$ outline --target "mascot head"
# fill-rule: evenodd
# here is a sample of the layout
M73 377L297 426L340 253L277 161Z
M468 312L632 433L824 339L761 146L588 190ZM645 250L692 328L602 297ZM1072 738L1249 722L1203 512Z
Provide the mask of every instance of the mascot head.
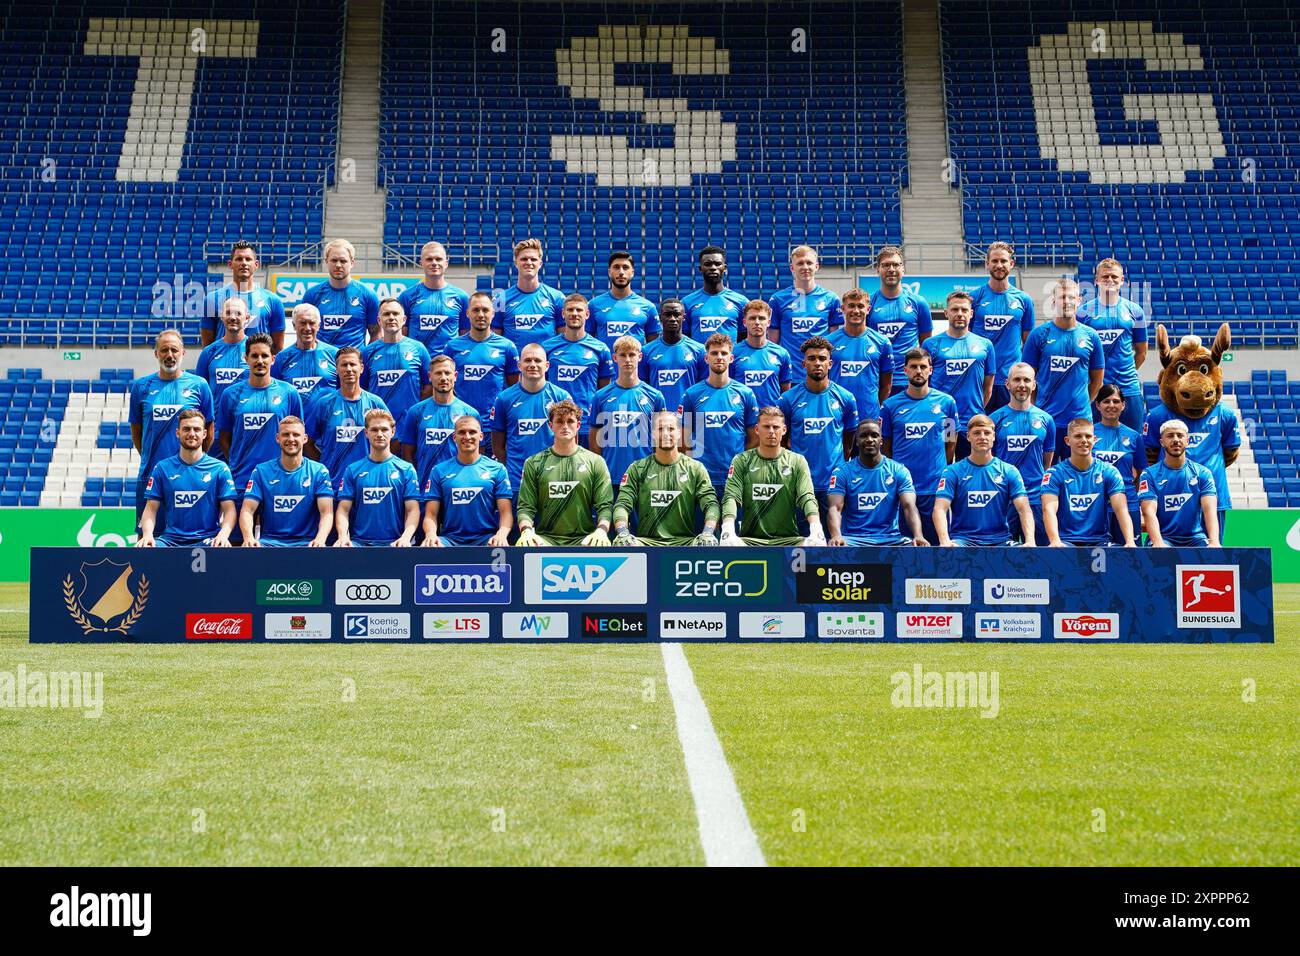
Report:
M1223 389L1223 377L1219 362L1223 354L1231 348L1229 327L1225 322L1218 330L1211 347L1206 349L1199 337L1191 335L1184 336L1176 348L1170 348L1167 332L1163 325L1157 325L1157 346L1163 369L1159 378L1160 394L1165 405L1185 418L1200 419L1209 413L1221 400Z

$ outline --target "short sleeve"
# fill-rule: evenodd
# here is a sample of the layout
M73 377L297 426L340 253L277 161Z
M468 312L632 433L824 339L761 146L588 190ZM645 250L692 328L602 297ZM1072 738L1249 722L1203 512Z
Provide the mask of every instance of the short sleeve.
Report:
M334 495L333 484L327 467L321 464L321 467L315 470L313 493L315 498L325 497L333 499Z
M1136 490L1139 501L1154 501L1158 498L1152 489L1153 477L1150 471L1146 469L1139 477Z
M245 498L260 502L265 498L265 489L262 475L264 474L260 468L255 468L248 481L244 494Z
M162 501L164 494L163 487L166 481L162 463L157 463L147 480L144 491L145 500L151 500Z
M142 394L144 390L142 380L138 380L132 384L129 400L129 424L138 425L143 425L143 409Z
M1035 325L1036 317L1034 303L1032 297L1026 294L1021 296L1021 300L1023 307L1021 323L1021 329L1022 333L1026 334L1032 331Z
M918 337L931 335L933 330L933 325L929 303L919 297L913 297L917 316Z
M402 494L404 499L411 500L420 498L420 492L418 478L414 468L407 463L407 467L402 470L403 483L402 484Z
M519 373L518 361L519 355L518 349L514 342L507 340L507 346L505 349L505 359L503 371L505 376L516 375Z
M935 494L937 498L942 498L951 502L954 498L959 477L954 466L950 465L945 467L941 475Z
M1093 347L1089 356L1089 371L1103 370L1105 366L1105 350L1100 338L1096 331L1089 328L1089 331Z
M269 308L270 314L268 321L268 329L271 333L284 332L286 325L286 319L283 301L279 296L272 293L268 293Z
M834 467L832 471L827 490L827 495L834 495L843 496L846 494L847 482L847 473L845 469L845 463L841 462Z
M221 501L232 500L238 498L238 492L231 472L228 466L223 463L218 473L218 499Z
M350 466L346 467L340 480L338 497L341 499L351 499L355 497L355 469Z
M1203 468L1200 474L1201 486L1200 493L1200 497L1217 496L1217 488L1213 474L1208 468Z

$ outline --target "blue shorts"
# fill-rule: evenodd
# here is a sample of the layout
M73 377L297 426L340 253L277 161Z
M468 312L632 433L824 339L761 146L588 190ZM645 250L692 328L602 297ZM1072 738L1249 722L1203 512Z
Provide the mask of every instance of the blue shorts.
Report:
M859 547L906 546L912 546L912 539L901 535L891 536L880 536L842 535L847 545Z
M257 539L262 547L282 548L283 547L307 547L314 538L302 537L304 538L281 538L263 536Z
M165 531L155 536L156 547L205 547L210 545L217 532L205 535L183 534Z
M490 534L473 537L454 537L440 533L438 537L441 541L444 547L478 547L487 546L488 542L495 532Z

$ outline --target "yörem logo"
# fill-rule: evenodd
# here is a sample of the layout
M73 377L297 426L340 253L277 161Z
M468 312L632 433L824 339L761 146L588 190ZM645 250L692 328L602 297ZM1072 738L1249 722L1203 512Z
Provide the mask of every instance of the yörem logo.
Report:
M1106 640L1119 638L1119 616L1115 613L1054 613L1054 638L1059 639L1095 639Z

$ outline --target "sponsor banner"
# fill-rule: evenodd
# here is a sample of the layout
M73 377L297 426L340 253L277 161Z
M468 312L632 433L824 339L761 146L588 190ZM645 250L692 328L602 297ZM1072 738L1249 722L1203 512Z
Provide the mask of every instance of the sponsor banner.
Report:
M302 300L306 292L313 286L328 279L328 275L323 273L285 272L272 271L268 276L267 287L283 299L287 313ZM374 291L381 301L386 298L398 298L406 290L421 281L422 275L384 274L354 274L352 278Z
M593 603L605 605L643 605L647 603L647 562L645 553L534 553L525 554L525 603L530 604L558 604Z
M503 613L502 638L507 639L546 639L550 640L567 639L569 635L569 612L560 612L547 610L527 613Z
M319 612L303 612L299 613L267 613L264 617L263 637L267 640L330 640L332 636L332 618L329 613Z
M284 604L305 605L320 605L323 599L322 579L258 579L256 585L257 604L262 605L280 605Z
M739 617L739 637L754 639L779 638L806 638L805 613L788 611L766 611L764 612L740 612Z
M37 547L121 548L133 546L137 539L134 508L111 508L71 509L15 507L0 509L0 582L25 582L29 580L31 550Z
M972 293L988 282L988 275L941 275L937 274L917 275L906 275L901 284L902 289L921 296L929 303L933 312L944 312L947 297L951 292L959 290ZM860 274L858 284L860 288L867 289L878 288L880 278L873 272ZM1011 274L1009 279L1012 286L1018 287L1016 274Z
M428 640L445 639L486 639L490 637L490 617L486 614L425 612L423 616L423 637Z
M1228 548L1271 548L1273 580L1277 582L1300 583L1300 509L1234 509L1228 512L1222 544Z
M726 614L722 612L685 612L674 611L661 613L659 619L659 638L666 639L722 638L727 637L727 627Z
M977 612L974 616L975 629L974 634L977 639L990 640L1010 640L1014 639L1037 640L1042 638L1041 614L1036 613Z
M813 564L795 574L796 602L801 604L832 603L841 604L888 603L892 600L893 568L886 564Z
M991 605L1043 605L1050 604L1050 580L1043 578L1026 579L992 578L983 581L984 603Z
M402 583L400 579L380 579L354 578L337 580L335 584L335 604L340 605L393 606L402 604Z
M954 604L967 605L971 603L971 578L907 578L905 584L905 600L907 604Z
M643 612L617 614L600 614L586 613L582 615L581 629L583 636L598 638L620 638L629 639L644 638L648 636L648 625L647 614Z
M881 610L871 612L819 612L818 617L818 638L830 638L872 640L884 639L885 615Z
M933 638L940 639L956 639L962 637L962 613L956 612L898 611L896 619L896 636L901 639Z
M365 612L344 614L344 637L348 639L369 640L407 640L411 638L410 614L389 612Z
M1053 636L1057 639L1082 640L1117 640L1120 636L1120 628L1119 615L1114 613L1058 613L1054 614Z
M456 605L463 604L509 604L512 597L510 565L499 568L486 564L455 565L451 564L418 564L415 569L414 587L416 604Z
M186 615L185 636L186 640L252 640L252 613L190 613Z
M710 606L737 605L747 606L776 604L783 599L785 568L783 563L766 556L748 553L742 558L698 556L699 552L678 551L674 554L663 553L660 565L660 598L668 605Z
M1177 585L1178 627L1241 628L1241 617L1239 567L1235 565L1180 565L1176 567Z

